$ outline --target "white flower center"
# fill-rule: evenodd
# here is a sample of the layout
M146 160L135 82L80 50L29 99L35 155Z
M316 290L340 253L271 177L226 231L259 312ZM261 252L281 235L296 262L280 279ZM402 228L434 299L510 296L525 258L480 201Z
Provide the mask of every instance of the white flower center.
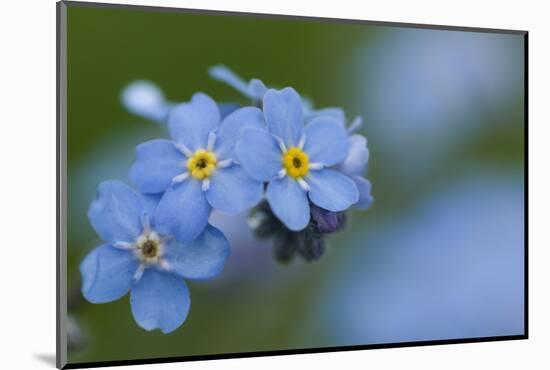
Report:
M137 257L142 263L149 264L158 264L162 257L164 252L164 247L161 239L156 232L152 231L152 232L142 234L136 241L135 253Z
M136 281L140 280L146 268L154 266L165 271L172 271L172 267L168 261L163 257L164 253L164 243L171 238L169 237L161 236L150 228L147 218L144 223L144 228L142 234L133 243L125 242L117 242L113 244L114 247L126 250L132 251L140 263L134 277Z

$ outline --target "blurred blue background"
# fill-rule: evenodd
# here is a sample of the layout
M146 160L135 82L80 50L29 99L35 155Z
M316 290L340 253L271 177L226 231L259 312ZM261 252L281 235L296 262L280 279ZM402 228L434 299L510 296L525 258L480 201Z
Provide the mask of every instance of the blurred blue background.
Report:
M68 228L69 313L72 317L70 362L99 361L365 344L523 334L524 316L524 84L523 35L417 29L363 24L327 23L319 21L173 13L71 6L68 12ZM226 64L247 79L255 76L274 86L292 86L315 101L316 106L342 106L350 117L362 114L370 151L369 178L373 185L374 205L368 212L350 211L348 228L329 239L327 252L321 260L310 265L298 260L288 265L277 265L268 242L255 240L246 223L247 214L232 217L214 213L212 221L230 237L233 252L222 275L210 282L191 282L192 309L186 323L172 335L144 332L133 322L127 298L110 304L93 305L82 300L79 289L78 263L99 241L85 215L99 182L114 178L125 180L133 158L137 143L167 135L163 127L131 115L120 105L120 94L125 85L136 79L150 79L160 86L171 101L186 101L195 91L204 91L219 101L247 102L229 88L208 78L207 68L218 63Z

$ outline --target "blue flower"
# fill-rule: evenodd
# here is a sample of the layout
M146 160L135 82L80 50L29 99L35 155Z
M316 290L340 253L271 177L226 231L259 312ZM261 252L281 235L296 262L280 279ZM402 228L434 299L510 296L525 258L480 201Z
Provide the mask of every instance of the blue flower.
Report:
M229 245L223 234L217 229L209 225L199 237L190 243L184 243L160 231L162 225L156 216L158 197L144 196L133 191L130 187L119 181L107 181L99 184L97 197L91 204L88 215L92 225L105 243L91 251L80 264L82 279L82 294L91 303L104 303L117 300L130 291L130 303L133 316L139 326L146 330L160 329L164 333L169 333L178 328L186 319L190 305L189 291L183 279L206 279L213 278L221 272L229 254Z
M364 136L354 133L362 124L362 119L358 117L353 120L348 129L350 144L350 151L345 161L340 165L335 168L345 174L353 180L359 191L359 201L353 206L360 209L365 209L369 208L373 201L370 182L361 175L366 169L368 158L368 152L366 139ZM232 87L251 100L254 105L262 106L264 96L268 89L262 81L257 79L251 79L248 83L226 66L222 65L215 65L208 70L211 77ZM340 122L342 126L345 126L346 119L344 109L337 107L330 107L315 109L311 100L301 96L300 100L302 107L304 119L306 123L319 117L331 117Z
M190 102L178 105L172 110L168 119L168 127L173 140L158 139L146 142L137 146L137 158L130 171L130 179L142 193L151 194L165 192L160 201L157 212L157 219L162 225L162 232L176 236L181 241L190 241L197 237L207 224L212 208L231 214L235 214L255 205L260 201L263 191L263 183L248 176L235 159L234 147L242 129L252 127L265 128L261 110L254 107L247 107L236 110L220 123L220 112L215 102L204 93L196 93Z
M254 127L244 129L236 147L237 157L245 171L256 180L269 182L266 193L269 204L276 216L290 229L295 231L304 229L310 221L310 209L309 200L316 205L330 211L342 211L358 201L359 197L357 187L351 179L335 170L327 168L338 164L346 158L349 150L348 138L345 128L333 117L321 116L311 120L304 128L304 116L300 97L293 88L288 87L279 91L270 89L263 96L263 113L268 130Z
M172 108L178 104L166 99L164 93L157 85L152 82L144 80L137 80L127 85L123 90L121 96L121 101L124 107L130 112L140 117L160 123L166 123L167 119ZM218 106L222 119L240 107L237 103L219 103Z
M128 111L134 114L157 122L161 122L165 120L174 104L171 102L167 101L161 89L152 82L143 80L137 80L127 85L124 89L121 95L121 101Z

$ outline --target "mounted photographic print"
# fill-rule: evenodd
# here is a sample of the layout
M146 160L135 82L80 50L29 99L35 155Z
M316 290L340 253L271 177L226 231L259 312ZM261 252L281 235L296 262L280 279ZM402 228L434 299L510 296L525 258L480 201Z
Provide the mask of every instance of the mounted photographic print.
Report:
M527 338L527 63L527 32L103 4L60 2L58 6L58 268L57 366L63 368L214 359Z

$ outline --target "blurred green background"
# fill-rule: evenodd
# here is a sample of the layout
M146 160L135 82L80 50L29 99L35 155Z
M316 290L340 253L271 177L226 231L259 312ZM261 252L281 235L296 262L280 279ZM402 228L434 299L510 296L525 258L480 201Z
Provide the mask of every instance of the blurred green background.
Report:
M70 330L69 363L226 353L462 337L521 334L523 330L523 271L524 73L522 36L429 30L291 19L257 18L249 16L204 15L146 10L69 6L68 13L68 275ZM148 79L159 85L171 101L186 101L196 91L206 92L216 100L246 103L234 90L208 78L207 67L221 63L229 66L245 78L260 78L269 86L292 86L312 99L318 107L343 106L349 118L362 114L366 122L362 132L368 139L371 156L368 177L373 184L374 206L366 212L351 211L349 228L330 239L328 252L320 261L309 264L297 260L287 266L275 263L269 243L254 241L247 231L245 214L234 219L220 215L216 222L232 241L233 253L223 274L211 282L190 282L191 312L183 326L171 335L140 330L131 317L128 297L109 304L92 305L80 297L78 263L100 241L89 224L86 213L99 182L113 178L127 180L126 173L133 160L135 145L150 139L167 136L164 126L128 114L119 101L122 88L135 79ZM422 257L417 268L426 271L422 261L432 261L429 266L440 266L465 255L463 265L452 264L453 275L444 270L429 275L449 284L441 287L430 286L432 278L407 286L416 269L403 275L406 251ZM432 221L449 216L448 225L456 225L462 239L446 248L445 235L437 236ZM428 318L436 308L441 321ZM503 306L507 307L500 316L493 313ZM474 199L472 207L458 208ZM484 225L479 230L463 225ZM465 199L456 204L445 199ZM480 213L484 220L472 222ZM408 297L417 288L416 298ZM417 327L405 325L415 320ZM473 275L482 280L469 281Z

